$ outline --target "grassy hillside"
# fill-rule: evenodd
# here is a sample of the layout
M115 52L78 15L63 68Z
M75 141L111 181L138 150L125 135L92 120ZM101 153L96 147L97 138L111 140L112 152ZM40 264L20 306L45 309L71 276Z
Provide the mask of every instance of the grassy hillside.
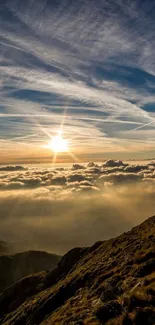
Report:
M10 325L13 324L31 325L38 324L46 325L50 324L79 325L99 325L103 324L116 325L127 325L131 324L140 325L144 325L155 324L155 218L154 216L130 231L114 239L102 242L98 242L90 248L76 248L67 253L61 260L56 269L51 272L44 272L29 276L8 289L0 297L0 324Z

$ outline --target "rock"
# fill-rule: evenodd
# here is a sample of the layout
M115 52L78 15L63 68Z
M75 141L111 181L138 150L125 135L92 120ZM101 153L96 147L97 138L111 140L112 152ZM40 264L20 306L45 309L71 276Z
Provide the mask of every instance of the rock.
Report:
M108 303L103 305L100 307L98 309L95 313L96 317L101 321L105 322L112 318L119 316L122 312L122 308L121 304L117 301L112 301Z
M113 291L114 290L108 289L106 290L101 294L100 298L102 302L106 302L110 300L115 300L117 297Z
M136 273L135 276L138 277L143 277L153 272L154 272L155 268L155 259L153 258L152 258L140 267L139 268Z

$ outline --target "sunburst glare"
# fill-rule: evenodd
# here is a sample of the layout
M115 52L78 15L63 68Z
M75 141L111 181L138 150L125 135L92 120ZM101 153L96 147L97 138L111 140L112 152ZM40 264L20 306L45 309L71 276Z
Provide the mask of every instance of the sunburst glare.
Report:
M56 153L61 152L59 153L64 152L70 151L69 150L68 140L63 138L62 134L60 132L58 135L53 137L52 140L51 139L47 145L48 148L52 150Z

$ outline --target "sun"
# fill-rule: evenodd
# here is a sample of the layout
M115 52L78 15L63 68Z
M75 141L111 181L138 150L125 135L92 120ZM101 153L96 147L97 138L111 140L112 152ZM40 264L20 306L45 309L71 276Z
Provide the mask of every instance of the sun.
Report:
M51 141L49 142L47 146L51 149L56 153L61 152L59 153L64 152L68 151L69 147L68 149L68 140L64 139L61 134L58 135L53 137Z

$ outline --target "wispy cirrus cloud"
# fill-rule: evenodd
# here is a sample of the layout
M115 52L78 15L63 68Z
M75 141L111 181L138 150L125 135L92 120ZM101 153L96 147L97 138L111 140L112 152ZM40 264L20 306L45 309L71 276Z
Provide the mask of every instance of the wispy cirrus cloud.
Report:
M96 5L95 1L64 1L52 2L39 0L35 1L7 0L1 4L0 15L1 20L0 27L0 63L1 84L0 91L1 96L0 109L0 136L1 149L4 145L4 140L10 151L12 141L27 145L32 145L32 151L37 145L38 151L43 142L48 142L48 134L53 135L59 128L63 121L64 134L72 139L72 147L79 146L85 153L89 147L89 153L95 146L100 158L104 157L107 152L111 155L117 151L126 157L125 145L129 150L130 158L136 150L143 151L145 157L154 155L155 108L155 65L154 61L155 39L154 35L155 27L152 1L116 1L98 1Z

